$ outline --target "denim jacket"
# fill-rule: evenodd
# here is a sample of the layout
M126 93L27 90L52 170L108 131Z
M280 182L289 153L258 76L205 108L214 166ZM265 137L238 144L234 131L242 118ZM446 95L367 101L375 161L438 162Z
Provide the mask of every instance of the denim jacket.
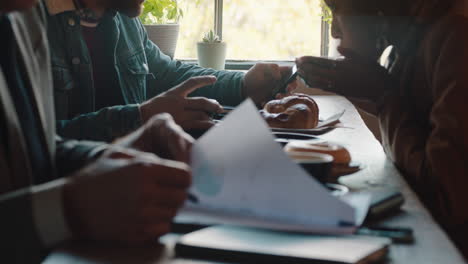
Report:
M216 71L182 63L162 53L156 45L148 39L147 33L139 19L133 19L116 12L108 12L103 19L107 19L105 31L106 37L116 44L107 48L114 50L114 63L119 86L115 88L115 92L121 92L126 105L109 107L102 109L95 109L92 63L86 43L81 34L81 22L75 11L73 0L44 0L48 9L48 35L51 49L54 84L54 92L57 117L57 131L59 135L68 138L83 139L103 141L110 141L135 129L142 124L138 104L177 85L193 76L210 75L216 75L218 80L215 85L202 88L195 92L190 96L203 96L215 99L225 105L237 105L242 101L241 88L243 81L243 73L222 71Z

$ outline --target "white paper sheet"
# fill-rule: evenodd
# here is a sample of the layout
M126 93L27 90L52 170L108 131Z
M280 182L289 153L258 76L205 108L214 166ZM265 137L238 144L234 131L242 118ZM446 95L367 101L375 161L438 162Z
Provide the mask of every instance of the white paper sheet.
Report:
M228 115L220 125L207 132L193 147L192 156L193 182L190 192L198 198L198 204L188 202L182 214L199 213L213 216L217 215L220 223L227 223L287 230L304 231L318 232L325 229L327 233L344 233L355 231L349 227L359 225L355 208L346 202L331 195L327 189L309 175L298 165L290 160L279 145L275 142L267 125L258 113L256 108L251 100L247 100ZM367 210L368 204L362 204L363 210ZM342 227L342 223L346 223L347 227Z

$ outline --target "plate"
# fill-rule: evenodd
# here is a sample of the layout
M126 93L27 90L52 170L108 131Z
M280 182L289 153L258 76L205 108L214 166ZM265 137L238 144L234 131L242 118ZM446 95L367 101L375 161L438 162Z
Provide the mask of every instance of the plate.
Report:
M300 140L312 140L319 139L315 136L301 133L281 132L272 132L272 133L276 138L281 139Z
M319 122L317 128L311 129L299 129L277 128L272 128L270 129L274 132L280 132L299 133L313 135L319 135L327 133L336 128L337 128L335 125L340 122L340 118L344 115L345 111L344 109L343 111L328 118Z
M298 141L296 140L302 141L300 140L309 141L317 141L317 143L321 141L323 141L322 140L313 135L297 133L281 132L272 132L273 136L277 138L274 140L278 143L282 144L283 146L287 144L291 141Z
M360 164L356 162L352 162L349 164L334 164L331 170L331 178L333 179L337 179L340 177L350 175L358 172L364 169L364 167Z
M349 188L343 185L339 184L326 183L325 185L331 193L332 195L337 196L342 196L348 193L349 193Z

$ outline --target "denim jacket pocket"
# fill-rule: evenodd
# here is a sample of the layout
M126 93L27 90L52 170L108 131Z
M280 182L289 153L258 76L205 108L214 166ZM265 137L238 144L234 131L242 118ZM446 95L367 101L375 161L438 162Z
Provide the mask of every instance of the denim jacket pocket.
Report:
M56 111L57 119L60 120L69 119L69 106L70 94L74 86L72 74L70 70L63 66L58 65L53 63L52 67L54 88L55 109Z
M120 77L122 84L123 92L126 98L127 103L141 103L147 99L146 94L147 80L152 79L153 75L150 73L148 64L144 52L142 51L122 60L119 66L120 72Z

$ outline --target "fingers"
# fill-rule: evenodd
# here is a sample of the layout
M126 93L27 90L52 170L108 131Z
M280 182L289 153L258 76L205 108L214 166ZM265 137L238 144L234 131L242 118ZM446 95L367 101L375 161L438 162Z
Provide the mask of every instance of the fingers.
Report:
M139 153L132 149L127 148L118 146L119 145L110 145L108 149L104 152L104 155L108 156L113 161L123 159L131 159L135 157Z
M292 67L288 66L279 66L279 70L281 74L282 78L283 79L285 80L291 75L292 71Z
M180 166L184 163L177 162L180 164L178 164L174 161L165 160L163 164L159 165L152 166L151 170L147 170L146 173L148 173L147 176L151 178L153 183L159 186L171 187L184 189L190 187L191 183L191 174L186 165Z
M186 130L207 130L213 127L216 123L212 120L188 120L184 122L180 125Z
M287 94L292 94L294 90L296 90L299 86L299 84L297 80L288 85L287 89L286 90Z
M375 60L370 59L363 56L353 50L339 46L338 50L345 58L343 62L342 66L348 70L352 70L357 68L355 67L370 67L368 66L374 67L378 65Z
M184 189L171 188L167 187L168 188L160 188L156 190L149 188L145 192L144 198L148 205L152 207L164 208L169 209L177 209L183 206L186 200L188 195L186 190Z
M202 97L196 97L192 98L186 98L185 103L185 109L190 110L202 111L212 113L221 113L223 110L222 106L215 100Z
M126 169L127 173L131 173L142 179L142 182L150 188L158 188L162 186L165 188L172 188L187 189L191 184L191 174L190 167L185 163L172 160L162 159L152 154L142 152L142 154L134 158Z
M329 89L332 82L336 78L336 74L335 73L323 71L322 73L317 73L317 72L321 71L314 66L308 66L303 69L302 68L297 71L299 71L302 78L306 81L307 85L313 88Z
M357 53L350 49L342 47L343 46L338 46L337 51L345 57L349 59L353 58L356 59L361 58L361 56Z
M283 78L283 71L285 71L284 67L283 70L279 65L275 64L267 64L267 66L270 70L271 73L273 77L273 79L278 80L282 80Z
M298 69L299 74L304 78L310 77L311 75L322 76L327 76L335 74L339 62L321 58L315 57L303 57L296 59L296 62ZM330 67L331 63L333 63L334 67Z
M319 57L309 56L304 56L296 59L296 63L298 67L299 68L304 65L309 64L313 64L318 66L322 66L322 68L332 68L334 64L338 61L332 59Z
M155 240L164 235L168 234L171 230L171 220L164 220L159 218L159 216L148 216L139 220L143 223L137 223L127 227L128 231L125 236L124 230L120 230L121 233L124 233L122 238L120 240L126 244L135 245L139 245L149 243L154 243Z
M181 124L182 124L187 121L193 120L198 121L207 121L211 120L211 119L210 115L206 112L202 111L191 111L187 110L189 111L185 111L183 118L180 120Z
M139 217L137 222L133 225L131 229L134 232L130 232L127 240L132 244L137 244L144 243L153 242L160 237L170 232L171 228L172 219L167 219L167 212L161 210L162 216L157 210L149 215L144 215Z
M176 214L177 210L183 206L187 197L187 189L191 183L190 167L185 163L161 159L154 155L136 150L127 155L118 148L110 148L109 152L99 158L94 165L89 165L87 171L81 170L73 179L64 191L65 206L74 213L67 217L79 217L79 221L74 222L73 231L82 234L84 238L106 241L139 242L153 239L168 232L171 221ZM115 156L110 152L116 152Z
M323 58L308 56L297 58L296 63L298 67L298 71L301 76L306 82L308 86L315 88L319 88L334 92L336 88L336 83L341 73L343 72L342 68L345 63L344 61L334 60Z
M163 223L151 224L145 228L145 235L146 241L150 241L158 238L170 232L171 227L171 223L169 222L165 222Z
M264 103L271 99L274 89L281 85L282 77L281 73L280 68L277 64L272 64L258 63L247 72L244 77L244 84L242 88L242 95L245 97L250 97L255 103L258 107L262 107Z
M177 125L169 114L161 114L153 117L144 127L145 130L141 137L142 137L140 149L154 153L162 158L172 159L178 161L188 163L189 159L191 146L195 140L189 135L178 125ZM203 111L200 115L205 115L203 118L208 118ZM184 121L185 117L180 119L179 122Z
M276 94L275 98L276 100L280 100L288 96L288 93L282 94L283 93L279 93L277 94Z
M265 63L258 63L250 70L256 72L262 75L264 79L268 79L281 80L282 78L282 73L280 69L279 65L275 64Z
M198 77L193 77L187 80L181 84L173 88L169 91L168 90L167 94L173 94L185 97L189 95L191 93L200 88L207 86L212 85L216 82L217 78L214 76L196 76Z
M298 71L301 76L304 77L309 77L310 75L321 76L327 77L331 75L335 75L337 71L335 67L335 69L325 68L321 66L315 64L309 63L305 63L307 64L301 64L299 68L298 66Z
M142 224L152 224L160 222L169 222L177 215L178 207L173 207L169 208L156 206L150 206L144 209L143 209L141 218L143 222Z
M174 136L174 140L171 141L173 142L169 142L169 152L172 154L170 155L173 160L183 162L187 164L191 163L190 162L190 156L191 150L194 140L193 138L184 131L179 132L181 133L177 132L177 135Z

